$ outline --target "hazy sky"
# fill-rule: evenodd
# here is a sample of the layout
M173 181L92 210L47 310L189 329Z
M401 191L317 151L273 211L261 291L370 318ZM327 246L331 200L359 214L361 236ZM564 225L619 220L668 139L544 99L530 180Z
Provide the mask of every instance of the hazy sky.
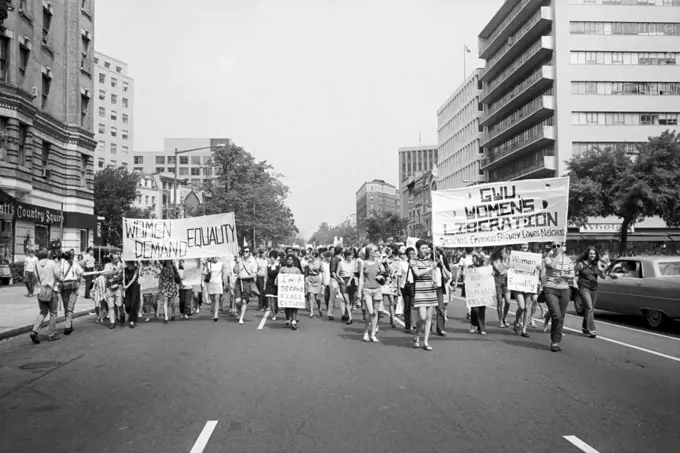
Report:
M504 0L200 0L96 0L95 49L129 63L129 73L135 80L135 150L162 150L164 137L228 137L260 159L271 162L292 191L288 201L302 234L308 237L321 222L339 223L355 211L355 194L363 182L379 178L398 186L398 147L417 145L420 132L423 145L437 144L437 110L463 79L463 44L469 46L468 71L477 65L477 35Z

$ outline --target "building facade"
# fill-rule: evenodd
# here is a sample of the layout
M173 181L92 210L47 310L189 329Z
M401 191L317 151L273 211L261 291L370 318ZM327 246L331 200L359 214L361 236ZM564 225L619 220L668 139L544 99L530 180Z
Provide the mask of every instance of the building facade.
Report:
M174 175L162 174L147 174L141 173L137 186L138 196L132 206L142 210L149 210L149 218L174 218L175 183ZM204 204L204 192L199 188L189 184L184 184L182 179L178 182L177 193L179 216L182 217L192 214L200 214L200 209Z
M447 100L437 112L438 128L438 171L437 180L439 189L450 189L484 181L484 171L480 169L480 163L484 156L484 150L480 147L481 127L479 123L482 107L479 101L482 86L479 80L481 69L475 69Z
M402 218L407 218L409 213L407 199L402 196L406 190L407 180L423 172L431 170L438 163L438 147L430 145L428 146L406 147L402 147L398 149L399 159L399 190L400 200L399 213Z
M430 170L419 174L408 179L405 190L402 194L402 198L406 198L408 207L408 223L407 230L409 236L424 239L432 238L432 203L431 192L438 189L437 179Z
M97 149L95 153L97 170L109 166L125 166L131 168L132 154L134 147L134 81L128 74L128 64L100 52L95 52L94 61L96 91L94 104L95 109Z
M377 179L372 181L364 183L356 193L356 225L357 231L360 237L366 236L366 232L367 220L375 214L381 214L389 212L399 214L399 194L396 187L382 180Z
M93 214L93 165L96 142L93 134L94 38L94 0L70 0L58 1L38 0L13 1L0 32L0 258L2 266L23 261L27 248L48 247L51 241L59 241L64 249L83 250L93 243L98 221Z
M222 145L230 145L230 139L226 138L166 138L164 142L164 151L141 151L133 153L132 164L133 171L150 174L157 173L175 173L175 148L179 151L202 148L194 152L177 155L178 178L187 179L189 183L200 186L206 181L218 176L216 168L211 164L212 160L213 149Z
M677 44L680 34L680 0L507 0L479 35L479 57L487 61L479 77L484 86L480 100L484 110L480 123L484 128L482 143L486 155L482 166L491 182L562 175L566 173L566 160L588 148L621 145L634 152L637 144L646 142L648 137L658 135L665 129L676 129L680 111L680 49Z

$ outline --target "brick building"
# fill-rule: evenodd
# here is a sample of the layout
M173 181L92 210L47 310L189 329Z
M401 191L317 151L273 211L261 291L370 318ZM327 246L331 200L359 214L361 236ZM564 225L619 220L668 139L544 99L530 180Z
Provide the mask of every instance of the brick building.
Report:
M18 0L13 2L0 31L0 162L0 260L5 264L22 261L27 247L48 245L51 240L61 240L63 248L81 250L93 242L97 223L93 210L93 156L96 143L93 137L93 106L94 0Z

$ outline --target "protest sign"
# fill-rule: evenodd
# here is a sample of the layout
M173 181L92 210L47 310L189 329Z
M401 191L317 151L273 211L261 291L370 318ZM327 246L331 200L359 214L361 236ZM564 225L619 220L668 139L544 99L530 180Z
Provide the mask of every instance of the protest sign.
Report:
M145 265L139 267L139 275L138 279L140 286L140 290L143 292L158 288L159 283L160 267L153 265Z
M517 251L512 251L510 257L510 267L508 271L508 290L526 293L537 293L537 289L539 276L539 272L537 268L541 262L542 258L541 254Z
M221 214L181 219L123 219L123 260L140 261L189 259L215 257L220 257L237 253L238 247L234 213Z
M544 242L565 241L567 232L567 214L569 190L569 177L536 180L525 180L484 184L456 189L436 191L432 192L433 241L435 246L448 247L481 247L516 244L531 242Z
M278 304L279 308L297 308L304 309L306 305L305 301L304 282L304 275L298 274L278 274Z
M464 279L465 285L466 303L469 308L475 307L486 306L496 307L496 292L492 266L483 266L481 267L470 267L465 269Z
M416 248L416 244L419 239L414 237L407 237L406 246L408 248L410 247L417 251Z

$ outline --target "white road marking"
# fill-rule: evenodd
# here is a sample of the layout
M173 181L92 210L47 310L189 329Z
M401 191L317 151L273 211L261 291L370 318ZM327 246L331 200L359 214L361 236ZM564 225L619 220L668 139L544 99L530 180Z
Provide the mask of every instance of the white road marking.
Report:
M577 447L582 451L586 453L599 453L598 451L587 444L578 438L578 437L571 435L567 436L563 436L564 438L565 439Z
M211 435L215 428L218 422L216 419L211 421L207 421L203 429L191 450L190 453L202 453L208 442Z
M258 330L262 330L269 316L270 312L270 311L268 308L264 313L264 315L258 327Z
M633 349L644 352L674 361L679 362L680 364L680 358L668 355L641 347L626 343L604 337L598 335L596 339L607 341L615 344ZM581 330L575 329L565 326L564 325L562 329L578 333L582 333ZM531 318L535 321L543 322L543 319ZM515 315L515 312L508 311L509 314Z

